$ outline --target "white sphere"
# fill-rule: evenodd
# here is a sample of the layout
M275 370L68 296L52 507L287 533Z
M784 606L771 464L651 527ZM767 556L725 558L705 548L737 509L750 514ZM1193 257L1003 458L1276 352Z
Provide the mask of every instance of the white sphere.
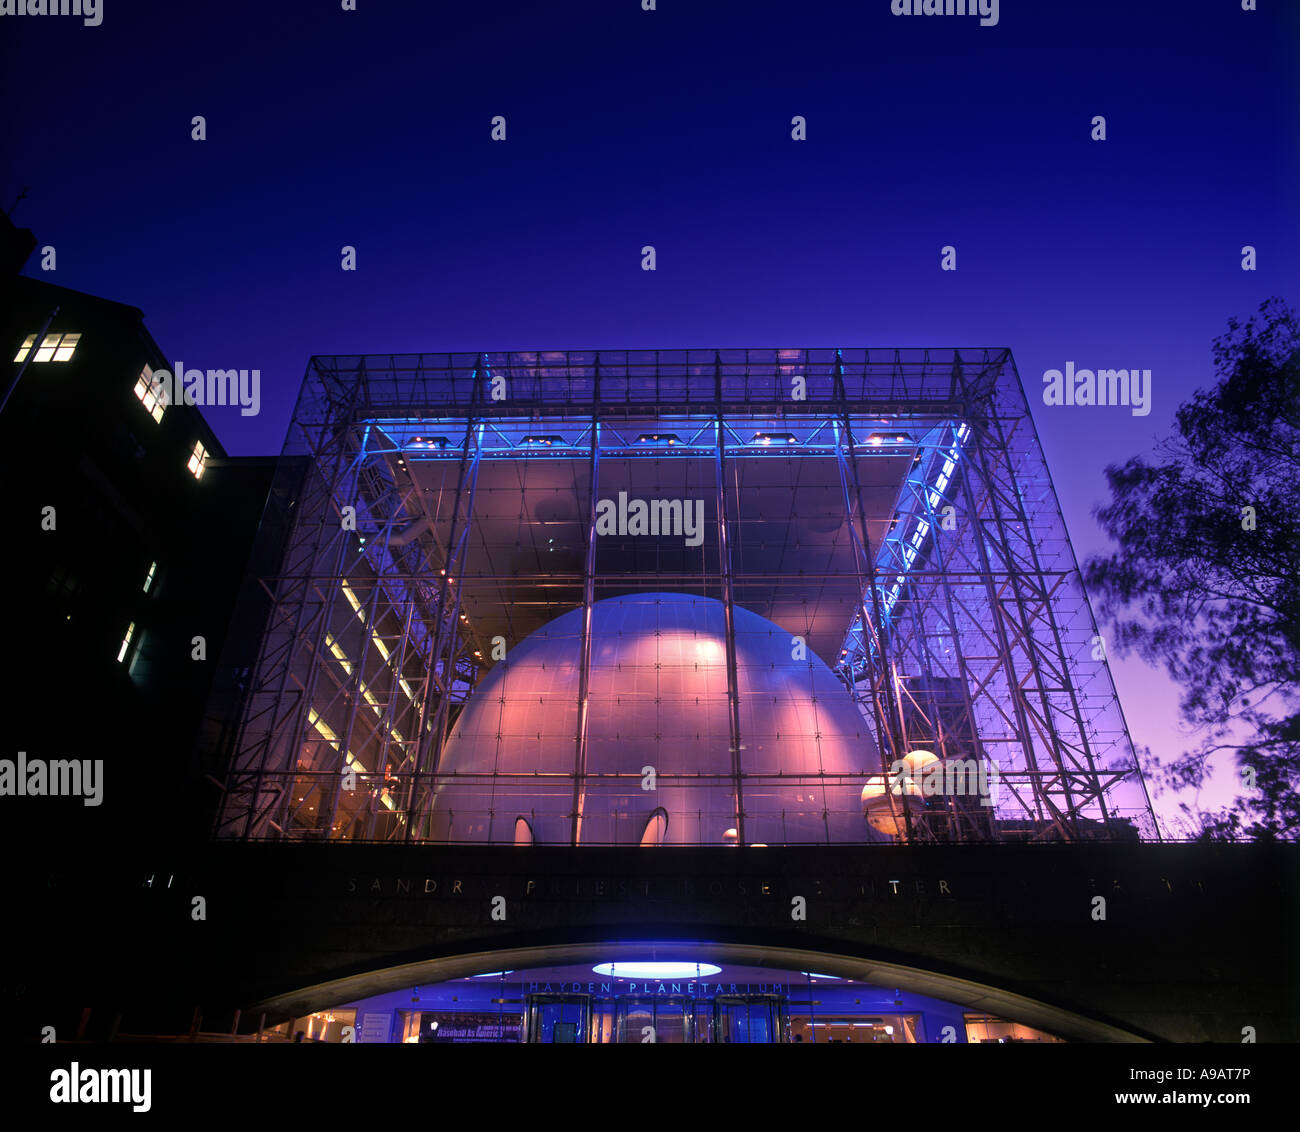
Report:
M923 796L920 784L910 778L898 783L891 789L885 776L875 776L864 786L861 797L864 816L873 829L893 837L902 837L906 831L905 808L914 814L923 806Z
M907 773L914 779L919 779L927 767L939 761L938 756L931 752L923 750L914 750L904 757L903 761L907 767Z

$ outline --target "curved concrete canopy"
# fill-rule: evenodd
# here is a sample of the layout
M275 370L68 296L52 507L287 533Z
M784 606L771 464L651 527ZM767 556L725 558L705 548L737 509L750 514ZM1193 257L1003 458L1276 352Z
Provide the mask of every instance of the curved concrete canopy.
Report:
M829 951L715 941L619 941L519 947L428 959L333 980L263 1000L249 1009L276 1017L298 1017L395 990L462 978L488 971L611 961L689 959L788 970L811 970L928 996L1039 1029L1070 1041L1106 1043L1147 1043L1150 1039L1085 1015L980 982L909 966Z

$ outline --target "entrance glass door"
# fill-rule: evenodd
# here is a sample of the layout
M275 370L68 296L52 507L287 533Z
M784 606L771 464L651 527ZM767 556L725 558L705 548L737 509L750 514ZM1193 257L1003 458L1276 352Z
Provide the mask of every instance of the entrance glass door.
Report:
M656 1043L680 1044L694 1042L694 1001L688 997L660 996L639 998L625 996L616 999L615 1022L615 1042L623 1044Z
M783 1038L783 1000L778 997L765 996L719 996L714 1000L713 1036L714 1042L740 1044L761 1044L782 1042Z
M533 995L528 998L528 1022L527 1041L531 1043L556 1044L571 1044L586 1043L588 1039L589 1011L589 998L584 995Z

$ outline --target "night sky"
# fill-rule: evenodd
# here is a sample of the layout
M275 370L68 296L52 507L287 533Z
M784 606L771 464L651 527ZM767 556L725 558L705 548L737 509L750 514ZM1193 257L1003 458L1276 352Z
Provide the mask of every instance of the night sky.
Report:
M1012 347L1078 556L1104 547L1090 509L1106 497L1103 466L1149 450L1192 390L1212 384L1210 341L1275 293L1295 304L1300 192L1300 3L1263 0L1249 13L1235 0L1001 0L997 26L981 28L978 17L892 16L889 0L660 0L651 13L636 0L441 3L317 0L254 2L103 0L99 27L74 17L0 16L2 203L16 222L58 250L55 274L30 260L26 274L140 307L166 355L192 366L262 370L261 416L215 407L203 411L232 455L278 452L310 354L606 347L911 345ZM1042 374L1065 365L1152 369L1153 410L1043 406ZM1135 741L1168 758L1184 748L1175 726L1177 689L1137 659L1110 662ZM942 246L956 246L958 271L940 271ZM358 271L340 270L342 246L356 246ZM640 248L657 247L657 271L642 272ZM1240 269L1244 244L1258 248L1258 270ZM492 116L506 116L507 141L490 140ZM207 117L207 141L191 141L191 118ZM792 116L807 118L807 142L791 140ZM1090 140L1096 114L1107 117L1107 141Z

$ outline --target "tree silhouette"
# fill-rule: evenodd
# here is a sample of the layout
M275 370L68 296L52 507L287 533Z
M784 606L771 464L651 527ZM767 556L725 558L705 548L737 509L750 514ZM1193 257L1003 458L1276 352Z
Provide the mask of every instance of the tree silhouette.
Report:
M1295 840L1300 826L1300 519L1300 330L1294 310L1274 297L1244 326L1233 318L1213 346L1218 385L1179 406L1175 435L1157 444L1158 464L1139 458L1106 469L1112 500L1093 512L1118 549L1089 559L1083 572L1122 653L1134 649L1148 662L1161 664L1182 688L1181 715L1198 730L1202 742L1164 767L1159 778L1169 787L1202 786L1212 757L1231 752L1240 774L1236 804L1199 814L1202 838Z

